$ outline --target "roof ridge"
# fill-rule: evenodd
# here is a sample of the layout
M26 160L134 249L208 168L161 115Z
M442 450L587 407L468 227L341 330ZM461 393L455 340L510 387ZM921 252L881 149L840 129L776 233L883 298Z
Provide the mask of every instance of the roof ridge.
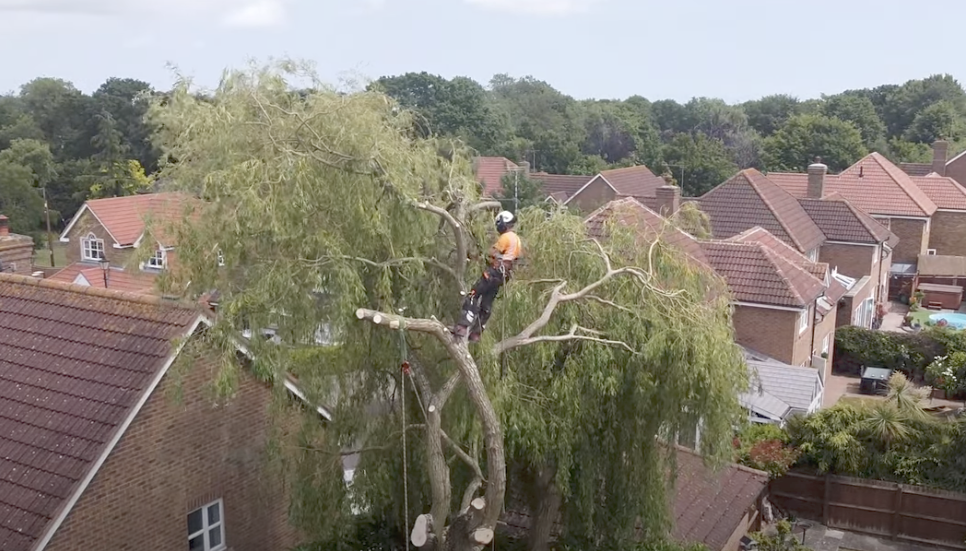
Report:
M777 212L776 207L759 188L759 184L756 178L747 178L755 191L771 212L772 215L783 230L796 245L800 249L804 249L803 245L789 226ZM761 178L766 185L771 185L780 192L789 195L792 199L796 199L790 193L767 178L765 175L753 168L749 168L741 171L753 176L756 172ZM795 204L802 208L796 200ZM812 217L807 217L810 221Z
M776 251L764 244L759 242L754 242L758 249L761 250L765 257L774 267L786 286L803 305L808 305L810 299L805 299L791 280L785 268L782 264L786 264L806 274L821 284L812 274L783 257Z
M866 157L871 158L877 163L902 190L910 200L929 217L938 207L916 184L911 177L875 150ZM916 199L907 187L905 183L901 181L903 177L908 180L909 184L916 188L933 207L932 212L928 212L928 209ZM884 164L883 161L891 165L895 168L900 177L893 173L894 171Z
M8 283L47 288L127 302L156 306L164 306L190 310L200 310L200 308L192 303L181 299L167 299L162 296L107 289L103 289L96 287L37 278L16 274L0 273L0 283Z

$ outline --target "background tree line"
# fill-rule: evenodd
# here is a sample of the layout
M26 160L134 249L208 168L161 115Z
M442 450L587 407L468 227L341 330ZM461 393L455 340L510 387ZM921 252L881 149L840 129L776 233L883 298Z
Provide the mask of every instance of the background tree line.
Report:
M605 168L645 164L659 174L669 172L683 188L686 195L701 195L742 168L753 167L765 170L801 170L818 154L834 171L843 169L870 151L879 151L895 161L925 162L930 159L929 144L939 137L951 140L951 153L966 149L966 91L952 76L942 75L806 100L787 95L773 95L735 105L714 98L696 97L685 103L633 96L623 100L577 100L532 77L514 78L504 74L494 76L486 86L464 76L447 79L424 72L382 77L369 86L383 91L417 113L416 131L423 136L435 134L462 138L481 155L505 156L514 161L529 161L534 170L565 174L592 174ZM43 226L42 187L47 189L55 227L71 217L87 198L130 194L151 186L150 175L158 169L158 153L151 143L152 130L144 120L149 98L158 94L148 83L132 79L110 78L91 94L85 94L65 80L40 77L23 85L18 92L0 96L0 210L10 217L14 232L38 234Z
M819 154L834 172L843 169L871 151L878 151L898 162L929 162L931 142L939 138L950 140L953 153L966 147L966 91L949 75L936 75L898 85L884 85L869 89L853 90L803 101L789 95L772 95L733 106L716 98L696 97L683 104L672 100L649 100L639 95L622 100L577 100L530 76L516 79L504 74L494 76L486 87L464 76L449 80L425 72L383 77L371 84L420 114L418 133L459 136L483 155L504 156L514 161L528 161L535 170L564 174L592 174L606 168L644 164L659 174L669 172L682 186L686 195L701 195L743 168L800 171Z

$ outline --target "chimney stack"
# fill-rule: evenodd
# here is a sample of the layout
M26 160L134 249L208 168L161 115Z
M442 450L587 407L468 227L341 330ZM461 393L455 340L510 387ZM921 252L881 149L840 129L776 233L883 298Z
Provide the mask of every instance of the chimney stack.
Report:
M933 143L933 152L932 171L942 176L945 176L945 170L947 158L948 142L942 140L938 140Z
M9 218L3 215L0 215L0 237L9 236L10 232L9 231Z
M666 217L673 215L679 210L680 206L681 192L679 187L672 185L665 185L656 189L655 193L656 199L656 205L658 213Z
M827 166L821 163L821 158L817 157L814 163L808 166L807 187L807 198L820 199L824 196L824 181L827 170Z

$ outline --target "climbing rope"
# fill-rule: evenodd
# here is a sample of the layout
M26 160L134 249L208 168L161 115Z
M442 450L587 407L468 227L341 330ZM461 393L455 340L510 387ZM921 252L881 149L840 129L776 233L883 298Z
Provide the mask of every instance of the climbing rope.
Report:
M407 437L406 404L406 375L411 375L411 371L408 359L405 332L405 320L400 316L399 344L400 348L402 389L401 394L402 413L401 417L402 421L403 470L404 502L404 517L405 527L404 534L406 551L410 550L410 539L408 533L410 529L409 522L408 497L408 460Z

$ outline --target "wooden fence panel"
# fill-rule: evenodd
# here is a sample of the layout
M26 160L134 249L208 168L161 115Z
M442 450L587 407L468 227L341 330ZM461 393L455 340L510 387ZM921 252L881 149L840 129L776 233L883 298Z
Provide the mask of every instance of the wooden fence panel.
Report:
M820 476L794 471L771 482L769 499L781 509L800 517L821 522L827 526L917 543L937 544L958 549L966 549L966 495L880 481L836 476Z

